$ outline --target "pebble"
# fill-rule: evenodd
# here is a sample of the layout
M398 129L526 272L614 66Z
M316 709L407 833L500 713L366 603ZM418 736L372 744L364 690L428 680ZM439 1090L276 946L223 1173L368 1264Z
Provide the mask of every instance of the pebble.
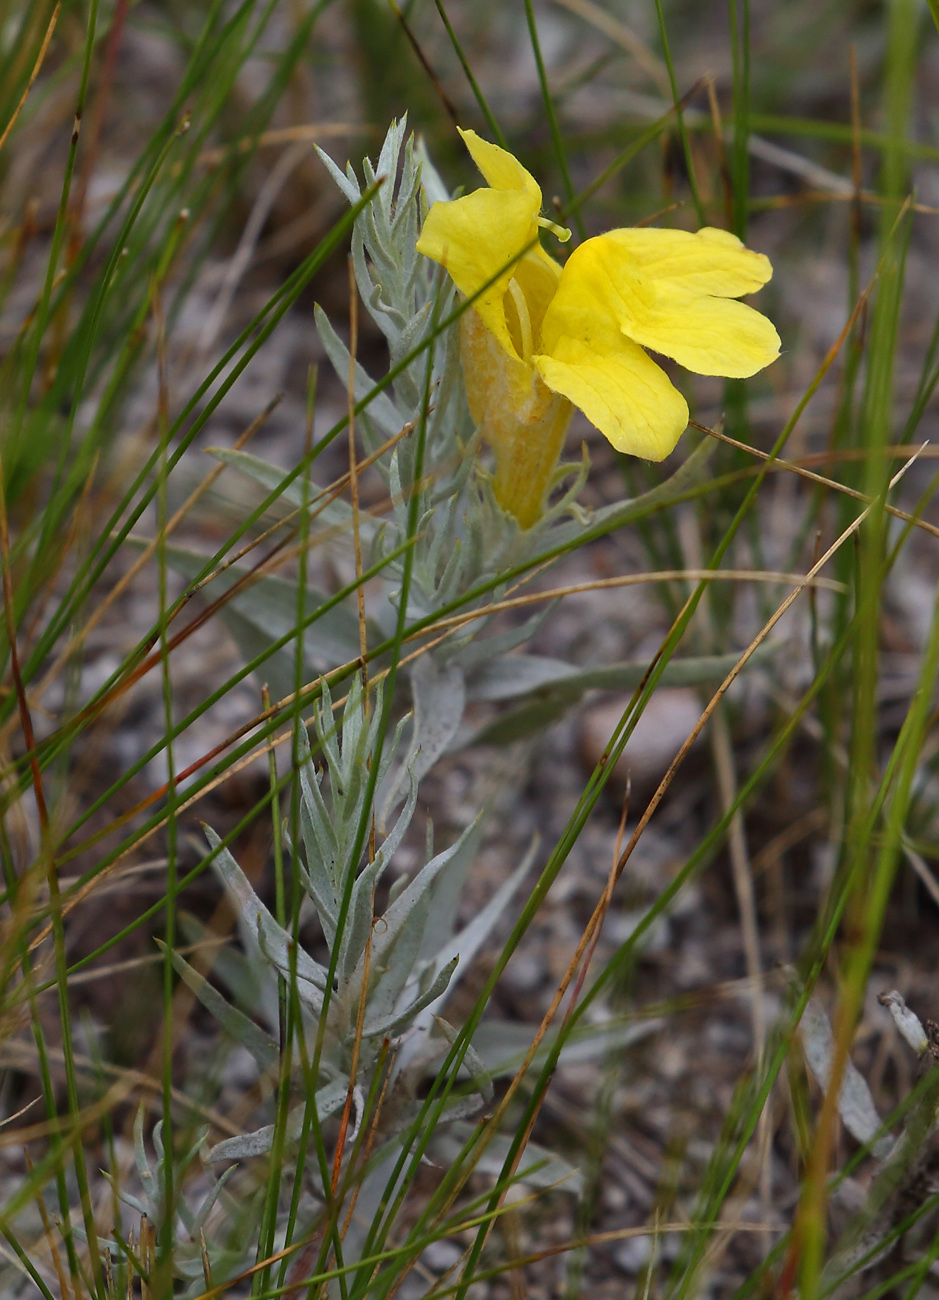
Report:
M656 692L649 701L624 751L614 769L614 778L622 784L630 777L634 785L647 785L660 780L701 715L702 705L696 691L690 688L665 688ZM581 753L586 764L592 768L598 762L628 703L628 698L624 696L606 699L588 708L583 715L581 734Z
M652 1254L652 1241L650 1236L644 1235L625 1239L616 1249L613 1254L613 1259L616 1266L623 1272L630 1275L636 1275L648 1262Z
M441 1240L432 1243L423 1251L422 1260L430 1270L438 1275L446 1272L457 1264L462 1254L462 1249L457 1243L447 1240Z

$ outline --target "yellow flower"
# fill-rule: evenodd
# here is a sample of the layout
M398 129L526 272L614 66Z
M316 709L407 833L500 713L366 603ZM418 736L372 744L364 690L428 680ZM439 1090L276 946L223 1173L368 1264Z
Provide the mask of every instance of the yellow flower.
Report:
M771 363L779 353L779 337L769 320L735 298L761 288L773 275L769 261L724 230L618 229L583 242L562 267L540 248L539 225L567 238L568 234L539 216L543 197L535 180L513 156L470 131L459 132L488 185L460 199L432 204L416 247L445 267L461 293L478 298L461 319L462 360L471 414L496 452L496 496L526 528L542 514L573 403L619 450L656 461L670 454L688 423L686 401L644 349L660 352L699 374L746 378Z

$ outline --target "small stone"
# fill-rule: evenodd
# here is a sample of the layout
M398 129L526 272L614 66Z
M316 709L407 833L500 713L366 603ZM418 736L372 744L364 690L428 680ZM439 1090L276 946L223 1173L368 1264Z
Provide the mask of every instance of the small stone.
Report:
M646 706L624 751L614 769L614 775L623 785L629 777L635 785L646 785L660 780L701 716L702 705L697 693L689 688L665 688L656 692ZM581 733L581 749L584 760L592 767L599 761L628 703L626 696L604 701L587 709L583 717Z
M613 1259L616 1266L623 1272L633 1276L637 1275L649 1261L652 1255L652 1241L650 1235L641 1235L625 1239L613 1253Z
M517 993L531 993L538 989L545 980L545 969L544 964L537 954L521 952L514 955L507 968L505 974L506 983Z
M458 1244L449 1240L441 1240L431 1243L423 1252L423 1261L430 1270L439 1275L445 1273L458 1263L462 1254L462 1250Z

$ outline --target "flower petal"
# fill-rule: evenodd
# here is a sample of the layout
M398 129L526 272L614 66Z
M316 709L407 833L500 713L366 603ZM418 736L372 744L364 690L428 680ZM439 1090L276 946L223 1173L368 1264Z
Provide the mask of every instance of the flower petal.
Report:
M523 192L480 189L467 196L450 202L435 202L429 210L416 246L418 251L444 266L460 291L469 298L481 291L473 304L486 325L508 351L516 352L506 325L503 297L520 259L537 234L529 196Z
M767 257L746 248L735 235L717 228L706 227L694 233L675 229L625 228L609 231L604 236L626 249L644 275L655 280L665 280L688 291L722 297L735 298L757 291L772 278L772 267Z
M472 130L458 129L461 137L483 177L492 188L501 191L520 191L528 195L531 202L533 218L539 214L542 204L542 192L536 181L514 156L505 150L485 140Z
M672 358L686 368L698 374L742 378L755 374L777 358L780 351L780 341L776 330L767 318L747 305L730 299L687 295L676 292L657 295L656 310L627 330L629 335L643 345Z
M749 377L776 359L780 346L778 334L768 319L742 303L695 292L665 279L655 279L645 274L624 243L605 235L590 239L574 251L563 270L558 291L543 322L547 352L555 353L550 340L563 335L577 337L584 317L598 311L616 321L621 331L638 343L670 357L695 373L733 377Z
M670 453L687 425L689 414L684 398L670 382L662 369L640 348L599 315L585 321L576 335L564 335L556 339L550 355L538 355L533 360L547 387L571 400L618 450L658 462Z

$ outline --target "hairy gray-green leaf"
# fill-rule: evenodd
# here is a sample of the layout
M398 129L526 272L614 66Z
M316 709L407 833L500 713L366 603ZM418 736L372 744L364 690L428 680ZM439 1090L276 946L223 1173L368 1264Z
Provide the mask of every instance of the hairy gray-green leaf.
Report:
M471 1043L465 1046L461 1068L468 1071L471 1083L476 1087L485 1103L489 1104L495 1095L491 1077L481 1057ZM434 1016L434 1023L449 1045L453 1046L459 1036L459 1031L440 1016Z
M427 937L434 944L433 959L438 964L450 962L458 954L464 972L469 969L470 964L492 933L531 867L537 847L535 840L522 860L489 901L456 935L451 932L457 901L455 896L448 897L443 889L436 890L428 918ZM444 994L436 1003L430 1004L428 1009L417 1022L421 1025L428 1024L431 1016L442 1008L447 998ZM466 862L468 854L464 853L461 861ZM447 936L441 944L440 936ZM425 959L431 954L424 952Z
M524 703L462 736L462 743L508 744L531 735L557 720L590 689L633 691L648 673L650 665L647 661L630 661L590 668L580 668L562 661L531 655L509 655L486 666L477 673L468 688L469 698L493 701L521 697ZM673 659L665 666L659 682L663 686L717 686L739 662L740 652L730 654ZM778 643L766 643L751 656L747 667L751 669L778 651Z
M464 851L475 842L479 827L477 822L466 829L454 844L428 862L383 914L381 927L375 927L370 960L372 990L369 1009L377 1015L391 1015L397 1008L397 1003L427 942L426 922L429 915L434 887L449 870L461 870Z
M208 1160L212 1163L227 1159L239 1159L265 1154L272 1149L276 1130L276 1125L268 1125L251 1133L224 1140L209 1151ZM338 1111L344 1103L348 1089L347 1083L340 1081L325 1086L317 1091L314 1098L316 1113L321 1121ZM288 1142L296 1141L301 1134L306 1107L305 1102L293 1107L286 1118L285 1137Z
M869 1145L874 1156L879 1159L885 1158L893 1146L893 1140L888 1136L874 1137L883 1126L868 1085L849 1058L845 1063L838 1099L838 1111L845 1126L858 1142ZM820 1087L824 1090L828 1088L834 1045L834 1040L828 1018L817 999L812 996L807 1004L800 1026L804 1052L808 1063Z
M217 851L213 864L236 901L249 931L255 933L260 949L286 978L290 978L295 970L297 980L303 981L303 987L297 989L300 995L316 1012L322 1008L322 992L325 988L328 972L295 944L290 936L279 925L256 893L232 855L222 844L220 837L208 826L203 827L211 848Z
M348 349L335 332L322 309L317 306L314 310L316 328L328 357L338 374L349 375L350 355ZM389 397L383 391L371 398L366 409L368 416L388 439L398 435L408 422L399 412ZM357 361L354 366L355 386L354 394L356 402L361 401L375 391L375 382Z
M460 956L455 956L440 969L426 989L404 1008L399 1012L383 1019L366 1021L363 1031L364 1037L379 1037L390 1036L416 1023L419 1013L438 1001L445 993L460 960Z
M536 1143L528 1142L513 1181L523 1181L540 1190L555 1188L580 1196L584 1187L581 1172L565 1160ZM485 1154L476 1167L494 1178L502 1174L514 1138L508 1135L497 1135L487 1143ZM455 1161L459 1158L462 1146L474 1136L474 1131L470 1126L458 1123L448 1132L441 1135L439 1145L446 1158Z
M431 651L420 656L411 667L409 674L414 705L412 738L402 768L383 801L381 815L383 819L397 802L406 779L419 783L446 751L458 730L463 716L466 694L463 672L458 666L439 663Z
M184 982L233 1039L248 1050L263 1072L276 1067L279 1055L277 1044L243 1013L233 1006L198 972L178 952L172 951L171 958L174 968ZM165 951L165 945L157 938L160 949Z
M342 496L309 480L305 483L299 478L295 478L289 483L285 483L286 474L282 468L244 451L219 447L209 447L207 453L259 484L266 494L279 490L279 499L271 509L277 516L303 509L309 512L317 529L335 529L345 533L351 529L353 518L352 508ZM363 513L359 527L367 538L375 526L367 513Z
M220 606L219 614L233 635L245 660L250 661L266 654L266 659L256 670L259 677L269 684L275 699L284 698L294 690L296 659L295 641L291 641L273 654L269 653L274 641L295 632L299 606L296 582L271 575L252 576L244 566L234 565L224 570L203 589L204 597L212 601L221 598L244 578L247 584ZM310 677L356 659L360 652L358 617L350 605L340 603L316 612L328 602L328 596L309 587L301 598L304 615L311 620L301 633L305 673ZM193 578L204 569L208 556L179 547L166 547L167 562L174 571L187 578Z

